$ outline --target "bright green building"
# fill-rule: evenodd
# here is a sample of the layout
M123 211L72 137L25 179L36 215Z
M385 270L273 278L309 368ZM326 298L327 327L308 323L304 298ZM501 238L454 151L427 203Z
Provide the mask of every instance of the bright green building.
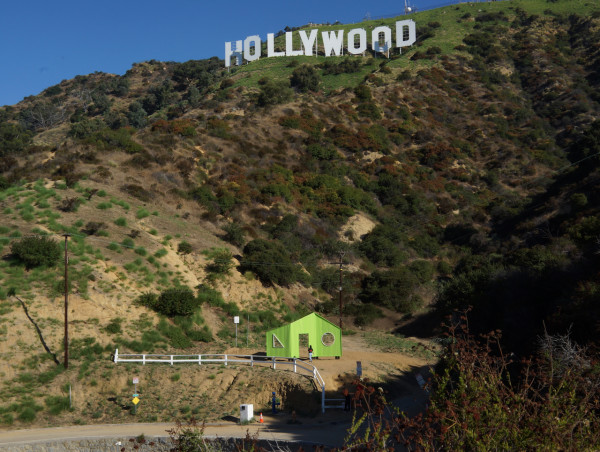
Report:
M312 313L296 321L284 326L270 330L266 334L266 352L267 356L298 358L304 358L308 357L308 349L311 345L313 349L313 357L342 357L342 352L341 329L331 322L315 313Z

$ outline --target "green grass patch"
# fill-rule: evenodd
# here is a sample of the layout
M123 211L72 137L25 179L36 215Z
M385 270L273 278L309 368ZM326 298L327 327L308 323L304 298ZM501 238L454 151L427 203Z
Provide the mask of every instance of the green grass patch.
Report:
M134 249L134 251L135 253L141 256L146 256L147 254L147 250L143 247L138 247Z
M136 218L138 219L142 219L147 217L151 215L149 211L144 208L140 208L136 213Z
M161 258L167 255L168 253L169 252L165 249L163 248L158 250L154 253L154 257L159 258Z
M50 414L54 415L58 415L62 412L70 409L70 402L68 396L49 396L45 398L45 403L47 407Z

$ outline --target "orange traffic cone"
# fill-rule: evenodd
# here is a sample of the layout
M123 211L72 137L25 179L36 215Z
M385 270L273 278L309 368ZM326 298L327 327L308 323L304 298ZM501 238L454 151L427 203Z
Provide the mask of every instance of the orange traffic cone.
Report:
M263 416L262 412L260 413L260 417L259 421L260 423L264 423Z

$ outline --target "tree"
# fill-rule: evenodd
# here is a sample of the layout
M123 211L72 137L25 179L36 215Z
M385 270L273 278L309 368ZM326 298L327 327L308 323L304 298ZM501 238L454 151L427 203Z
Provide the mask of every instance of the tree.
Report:
M32 139L32 133L21 126L17 124L5 123L0 123L0 157L20 152L28 146Z
M53 127L65 121L68 117L68 113L65 105L61 104L56 104L45 101L35 103L33 106L22 111L20 117L21 121L27 129L34 131Z
M61 255L61 247L57 242L50 238L43 236L40 237L34 236L32 237L26 237L14 243L11 247L12 254L28 268L44 266L50 267L56 265Z
M291 86L297 89L302 92L313 91L317 91L320 83L320 77L318 71L312 65L304 64L294 70L290 78L290 82Z
M243 251L244 255L241 264L242 271L252 271L265 284L275 283L281 285L288 285L298 280L299 270L292 262L287 251L279 241L269 241L261 239L257 239L250 242L245 246Z
M133 101L129 106L129 110L127 114L127 118L131 126L138 128L142 128L146 125L147 121L147 113L142 106L138 101Z

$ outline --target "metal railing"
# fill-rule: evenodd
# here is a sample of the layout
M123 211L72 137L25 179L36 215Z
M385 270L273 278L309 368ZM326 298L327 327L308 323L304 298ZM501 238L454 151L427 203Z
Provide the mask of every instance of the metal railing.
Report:
M317 368L313 365L297 358L288 358L269 356L218 354L178 355L172 354L120 354L116 348L113 358L113 362L117 364L131 362L146 364L147 363L160 363L173 365L183 363L192 363L200 365L207 364L223 364L226 366L230 364L238 364L254 366L259 364L262 368L266 364L273 369L277 369L277 366L284 367L286 366L291 367L291 371L312 378L317 386L321 388L321 404L322 412L325 413L325 383Z

